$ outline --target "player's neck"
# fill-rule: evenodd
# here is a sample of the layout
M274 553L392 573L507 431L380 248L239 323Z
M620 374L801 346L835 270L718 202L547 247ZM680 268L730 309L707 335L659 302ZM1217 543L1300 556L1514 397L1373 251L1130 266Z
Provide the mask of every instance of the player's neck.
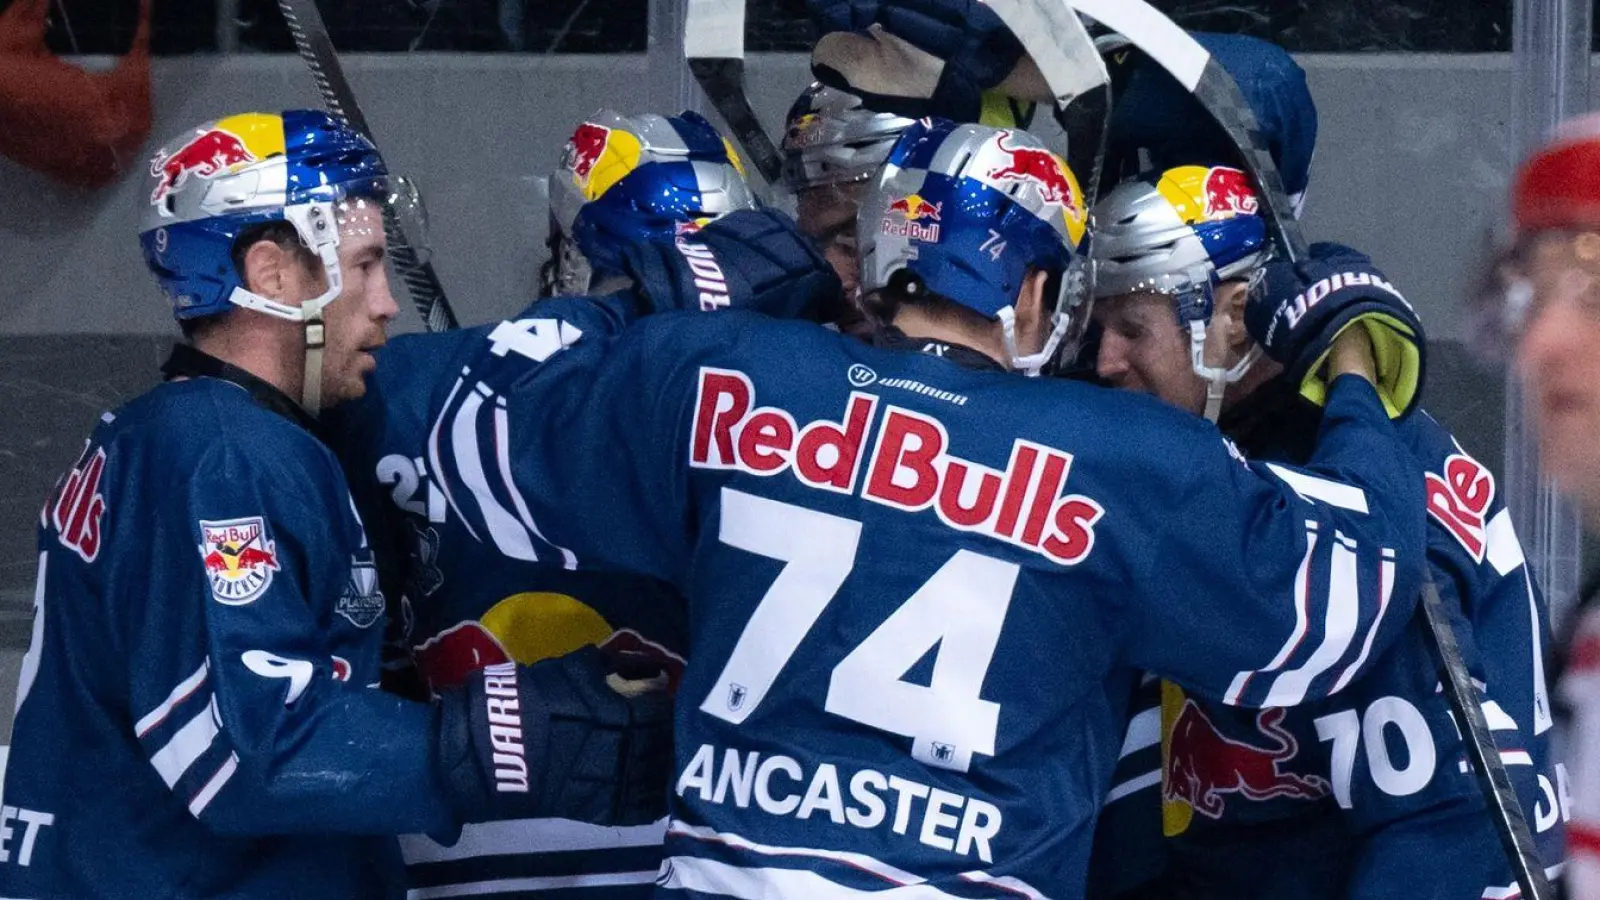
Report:
M1238 382L1228 386L1223 407L1225 411L1251 395L1282 372L1282 365L1263 356L1254 362Z
M283 322L246 311L233 320L195 340L196 349L241 369L265 381L293 399L301 396L304 378L301 326L296 323Z
M1000 325L986 323L983 327L934 315L915 305L902 305L898 311L892 324L908 336L964 346L986 355L1004 367L1009 368L1009 355L1006 351Z

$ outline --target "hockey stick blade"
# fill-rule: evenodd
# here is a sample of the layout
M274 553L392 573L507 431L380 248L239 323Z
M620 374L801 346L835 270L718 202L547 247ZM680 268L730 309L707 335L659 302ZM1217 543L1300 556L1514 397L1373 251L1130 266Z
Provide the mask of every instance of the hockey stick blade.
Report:
M775 184L781 175L782 161L778 148L761 124L750 104L744 84L744 42L745 0L689 0L686 13L684 50L691 72L724 121L746 156L769 184Z
M987 4L1016 37L1044 81L1054 101L1056 119L1068 136L1066 157L1073 171L1081 176L1087 204L1092 206L1098 197L1111 116L1110 78L1103 60L1077 13L1063 0L985 0Z
M309 69L328 112L377 145L353 92L314 0L277 0L297 50ZM456 329L458 322L431 263L420 258L411 237L388 203L383 206L384 228L388 245L388 252L428 332Z
M1074 9L1127 38L1136 48L1168 72L1193 95L1227 133L1238 150L1242 163L1260 189L1266 221L1282 254L1292 262L1306 258L1306 244L1285 191L1280 173L1266 148L1253 112L1230 75L1196 40L1144 0L1066 0Z
M1555 894L1547 878L1521 808L1471 681L1452 626L1437 589L1430 577L1423 585L1421 611L1425 621L1425 634L1436 656L1445 693L1458 721L1463 723L1470 758L1494 823L1524 900L1554 900Z

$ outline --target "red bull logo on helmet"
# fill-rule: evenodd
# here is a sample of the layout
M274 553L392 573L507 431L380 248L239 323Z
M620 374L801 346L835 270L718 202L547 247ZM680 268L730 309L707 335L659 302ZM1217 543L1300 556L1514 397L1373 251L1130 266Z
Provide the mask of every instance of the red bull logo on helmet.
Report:
M1203 183L1204 214L1207 220L1231 217L1235 215L1253 215L1258 212L1259 202L1248 175L1241 170L1224 167L1213 167L1208 172Z
M1233 794L1254 802L1280 798L1315 800L1328 795L1331 788L1324 777L1286 772L1282 768L1298 754L1299 746L1294 736L1281 725L1286 712L1282 709L1263 709L1257 715L1255 725L1260 741L1238 740L1223 735L1193 700L1186 700L1168 736L1167 758L1163 770L1163 801L1180 801L1207 818L1220 819L1225 811L1225 795Z
M161 154L152 159L149 173L159 179L151 197L151 203L159 203L172 191L182 186L191 175L207 180L238 165L258 161L257 157L240 136L222 128L212 128L199 135L170 154Z
M595 166L601 159L611 135L612 129L590 122L584 122L577 127L565 148L562 164L573 172L582 184L587 184Z
M274 542L267 538L263 517L247 517L220 521L199 521L202 542L199 547L204 569L216 600L227 605L244 605L256 600L270 585L273 573L279 569Z
M1006 161L988 173L989 178L999 182L1017 182L1032 185L1046 203L1062 206L1071 218L1081 218L1084 213L1082 199L1069 169L1061 158L1045 149L1008 146L1009 131L1001 131L994 144Z
M881 232L886 235L896 235L915 241L934 243L939 241L941 225L942 202L936 203L925 200L921 195L913 193L890 201L881 225Z

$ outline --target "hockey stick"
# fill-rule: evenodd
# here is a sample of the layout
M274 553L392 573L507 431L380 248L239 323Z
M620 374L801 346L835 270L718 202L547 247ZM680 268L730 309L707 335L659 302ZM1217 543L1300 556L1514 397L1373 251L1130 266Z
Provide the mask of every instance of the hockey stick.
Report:
M1465 723L1464 735L1472 764L1504 850L1520 888L1522 900L1551 900L1555 897L1513 787L1493 738L1464 661L1447 611L1432 579L1428 577L1422 589L1421 610L1427 626L1425 633L1435 653L1446 695L1458 721Z
M1306 258L1306 245L1276 166L1262 141L1253 112L1228 72L1210 56L1207 50L1162 13L1143 0L1065 0L1076 10L1129 39L1134 46L1172 75L1212 115L1238 148L1243 164L1259 188L1267 224L1284 256L1292 262Z
M689 0L684 33L685 56L691 71L749 159L770 185L778 182L782 168L782 159L777 147L760 123L751 107L744 85L744 44L745 0Z
M1062 0L984 0L1017 38L1041 77L1055 105L1055 117L1068 137L1066 158L1074 172L1084 177L1082 185L1089 207L1096 203L1110 128L1111 102L1111 81L1103 59L1079 16Z
M310 71L328 112L364 136L376 146L376 141L360 109L314 0L277 0L297 49ZM457 328L458 322L431 263L419 257L412 239L387 202L384 206L384 226L389 253L428 331L433 332Z

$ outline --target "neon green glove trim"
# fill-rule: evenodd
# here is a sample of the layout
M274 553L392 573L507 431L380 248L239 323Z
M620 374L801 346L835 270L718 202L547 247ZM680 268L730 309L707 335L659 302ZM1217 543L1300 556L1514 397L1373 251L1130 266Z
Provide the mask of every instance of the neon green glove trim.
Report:
M1415 342L1415 333L1401 321L1387 314L1374 312L1359 317L1346 324L1345 329L1360 322L1366 329L1372 344L1377 370L1377 391L1390 418L1398 418L1410 410L1418 398L1421 372L1421 351ZM1301 395L1318 406L1325 406L1328 386L1324 370L1329 353L1325 352L1315 363L1300 386Z

